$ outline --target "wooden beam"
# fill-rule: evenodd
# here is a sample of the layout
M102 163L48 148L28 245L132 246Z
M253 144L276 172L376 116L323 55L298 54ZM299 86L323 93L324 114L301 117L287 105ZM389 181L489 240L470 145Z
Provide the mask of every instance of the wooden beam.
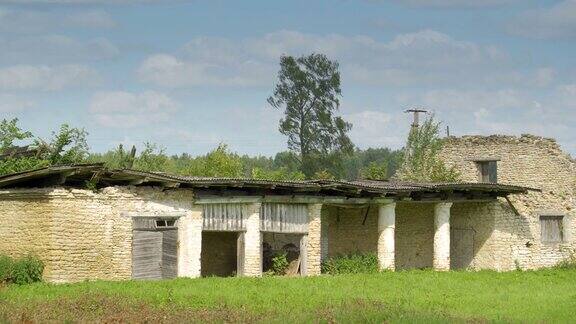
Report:
M199 197L195 198L194 203L199 204L239 203L283 203L306 204L318 203L323 204L355 205L359 204L363 205L368 204L384 204L391 203L395 200L388 198L377 197L375 198L351 198L335 196L326 197L310 196L297 195L289 196L284 196L267 195L263 196L213 196Z
M516 216L520 216L521 215L520 213L509 198L508 196L505 196L505 199L515 214Z
M489 197L485 198L477 198L473 199L459 198L449 198L444 200L439 198L437 199L419 199L421 200L405 199L399 200L399 202L420 203L440 203L445 202L458 203L462 203L487 202L491 202L497 200L494 198Z
M242 197L238 196L234 197L235 196L221 197L214 196L212 197L199 197L194 199L194 204L212 204L235 203L257 203L262 202L262 197L256 196L246 196Z

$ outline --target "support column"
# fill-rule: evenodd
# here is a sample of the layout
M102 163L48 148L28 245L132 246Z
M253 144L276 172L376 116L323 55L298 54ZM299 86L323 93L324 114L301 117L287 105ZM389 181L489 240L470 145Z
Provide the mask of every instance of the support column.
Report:
M199 277L201 273L201 254L202 244L203 208L199 205L194 205L188 213L183 217L179 218L178 223L178 277L190 277L192 278Z
M262 275L262 238L260 230L260 210L261 204L259 203L248 204L248 215L246 219L246 231L243 235L244 252L243 255L243 266L240 272L244 276L249 276L256 277Z
M308 276L319 275L321 274L321 222L322 218L321 216L322 204L308 204L308 235L305 236L304 240L306 243L305 271L303 273Z
M322 210L321 211L321 262L325 262L328 258L328 249L329 237L328 218L329 216L326 209Z
M446 271L450 270L450 222L449 224L450 216L450 209L453 203L439 203L434 206L434 229L435 231L434 236L433 259L433 269L440 271Z
M396 203L385 204L379 205L378 224L378 242L377 251L379 266L379 270L388 270L395 271L395 211Z

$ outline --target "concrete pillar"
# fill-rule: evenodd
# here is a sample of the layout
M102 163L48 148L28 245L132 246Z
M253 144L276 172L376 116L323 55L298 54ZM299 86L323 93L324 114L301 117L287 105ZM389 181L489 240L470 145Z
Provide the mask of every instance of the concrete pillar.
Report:
M243 276L250 276L254 277L262 275L262 236L260 230L260 210L261 204L259 203L248 204L248 215L246 219L246 230L243 237L244 249L243 257L244 261L243 268L241 272Z
M388 270L395 271L395 211L396 203L385 204L379 205L378 224L378 242L377 251L379 266L379 270Z
M304 272L306 276L321 275L321 222L322 218L321 216L322 204L308 204L308 217L309 221L308 226L308 234L305 238L306 246L306 250L305 265L306 269Z
M202 206L194 205L190 211L183 217L180 217L178 221L178 268L177 272L179 277L199 277L201 273L201 256L202 242L203 210Z
M450 222L449 224L450 216L450 209L453 203L439 203L434 206L434 231L433 264L433 269L440 271L446 271L450 270Z

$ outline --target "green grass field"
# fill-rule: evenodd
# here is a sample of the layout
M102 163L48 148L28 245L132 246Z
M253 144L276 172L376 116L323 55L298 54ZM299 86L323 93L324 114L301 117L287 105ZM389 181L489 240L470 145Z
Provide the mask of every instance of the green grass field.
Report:
M261 322L494 322L576 322L576 270L561 270L557 269L528 272L453 272L411 271L391 273L291 278L274 277L256 278L221 278L187 279L147 282L89 282L62 285L36 284L21 286L12 285L0 287L0 322L138 322Z

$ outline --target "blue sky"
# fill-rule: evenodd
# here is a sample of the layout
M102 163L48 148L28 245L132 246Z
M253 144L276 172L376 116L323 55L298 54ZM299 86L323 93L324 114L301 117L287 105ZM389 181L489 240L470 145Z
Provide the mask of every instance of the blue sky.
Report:
M383 146L398 148L402 146L411 119L402 110L417 106L432 110L455 135L478 134L517 134L528 133L557 138L564 149L576 155L576 1L494 0L235 1L73 0L0 0L0 118L20 118L22 126L45 138L62 123L84 128L90 133L89 144L94 151L105 151L121 143L129 145L151 141L166 147L168 153L203 154L223 141L239 153L271 155L286 148L285 140L277 130L281 112L268 107L265 100L272 92L281 54L300 55L319 51L340 62L343 96L339 113L355 125L350 136L360 148Z

